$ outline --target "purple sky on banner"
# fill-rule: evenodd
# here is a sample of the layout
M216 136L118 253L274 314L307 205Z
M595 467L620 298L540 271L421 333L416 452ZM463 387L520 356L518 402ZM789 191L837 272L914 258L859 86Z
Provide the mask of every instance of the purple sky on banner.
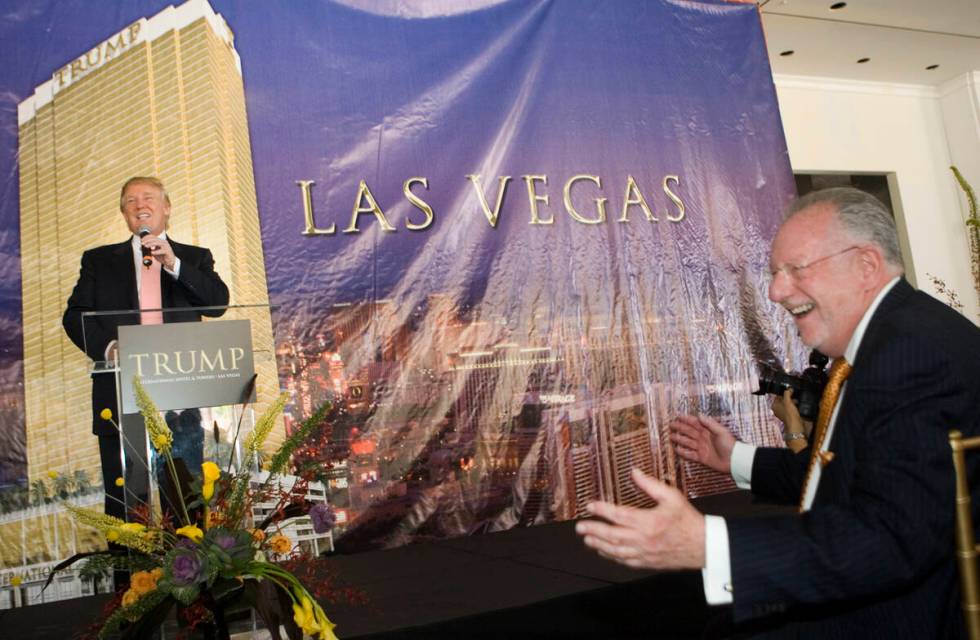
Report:
M316 269L282 264L316 265L343 246L361 240L377 224L369 215L362 218L360 236L339 234L330 238L299 238L303 216L295 179L313 179L317 218L345 228L358 187L344 176L365 178L383 209L404 201L400 186L411 175L429 176L429 193L422 194L437 212L429 232L392 234L384 248L405 256L455 218L465 217L470 226L487 225L472 196L461 202L453 197L473 192L464 175L486 169L514 176L500 218L499 233L528 225L528 205L519 176L525 173L548 173L553 212L563 180L579 172L599 174L612 205L622 201L626 172L633 172L646 197L655 202L661 175L683 171L681 192L708 191L713 180L730 193L756 198L760 186L786 181L787 167L781 131L776 107L755 7L716 3L616 3L616 12L593 2L510 2L462 15L406 21L326 3L285 3L274 11L250 12L246 3L215 1L211 4L230 22L243 63L261 214L269 246L289 246L286 256L268 255L271 292L356 294L368 284L315 275ZM6 319L19 308L19 268L17 262L16 104L80 51L132 21L159 11L167 2L29 3L8 7L0 17L6 64L0 77L3 123L0 140L3 162L0 303ZM383 296L399 273L380 267L370 286ZM558 210L553 232L567 232L573 221ZM482 179L490 199L497 189L489 172ZM633 207L631 226L640 224L641 211ZM491 136L507 134L513 140L495 142ZM705 215L695 204L688 215Z
M518 335L541 313L547 322L580 317L583 332L595 316L608 313L630 337L642 340L641 318L657 313L684 327L696 319L731 327L733 336L693 340L690 353L667 353L666 362L708 362L689 375L700 384L725 383L751 363L731 364L726 359L748 360L745 313L738 297L750 290L761 307L763 331L780 341L786 326L763 296L768 246L794 188L756 5L718 2L591 1L489 2L417 4L451 8L426 15L390 15L386 8L402 4L378 0L360 3L296 2L264 3L212 0L233 31L243 70L270 299L281 306L276 334L310 342L332 305L390 298L401 309L420 308L430 293L447 293L469 319L493 318ZM16 106L57 68L138 18L155 15L169 2L24 2L0 9L0 120L0 354L8 385L16 376L21 347ZM360 215L358 234L345 234L362 179L396 231L383 233L374 215ZM595 197L606 198L606 221L593 225L574 220L562 199L565 182L581 173L600 177L602 187L583 179L572 188L571 205L589 219L596 216ZM499 176L511 176L495 229L487 221L468 175L477 173L491 208L495 203ZM334 235L303 236L304 218L298 180L310 180L317 227L337 226ZM427 179L412 190L435 211L431 226L418 232L405 229L425 217L403 194L403 183L414 176ZM619 222L630 175L660 221L649 223L639 205L629 207L629 223ZM524 175L547 175L547 185L537 181L539 217L555 223L533 226ZM685 204L684 220L669 222L679 211L661 186L668 174L679 177L669 187ZM64 211L65 225L83 212Z
M257 58L242 44L270 290L278 302L299 301L310 313L331 303L390 297L411 263L418 272L413 288L433 291L452 285L471 303L478 301L498 257L514 255L514 242L522 244L522 269L533 275L550 248L562 243L583 248L659 234L700 245L707 215L730 216L735 208L756 208L759 237L769 238L790 185L788 163L755 6L618 2L612 12L593 2L506 3L468 14L418 20L373 15L331 4L310 9L298 24L286 12L267 16L264 26L276 32L292 27L292 37L272 43ZM633 175L655 211L673 206L661 193L661 179L670 173L680 175L690 225L648 224L638 207L631 208L629 225L616 223L629 175ZM609 198L607 222L593 227L574 222L562 209L562 184L578 173L596 174L603 180L602 194L586 183L576 187L581 203L596 194ZM359 234L344 234L362 178L398 231L381 234L374 216L361 216ZM523 174L548 174L547 192L555 225L531 227ZM496 230L491 231L466 175L479 173L492 206L499 175L512 175ZM428 178L428 190L414 189L435 210L435 222L424 232L406 232L405 217L418 223L422 215L402 195L402 182L415 175ZM338 226L334 236L300 237L302 209L296 179L314 179L313 199L318 227ZM297 76L289 67L298 59L309 72Z
M750 4L586 1L501 3L471 12L411 19L325 4L310 10L288 38L270 45L259 59L242 50L270 296L283 307L277 319L277 341L306 355L307 370L324 371L310 355L339 352L349 374L386 389L348 437L376 441L380 475L379 488L351 483L353 522L337 542L344 551L390 546L416 539L503 529L573 516L584 486L555 479L572 448L553 435L584 412L587 435L569 437L582 457L591 445L601 492L616 484L605 458L651 455L650 468L672 478L676 464L662 443L665 417L689 409L730 416L742 436L757 442L768 412L746 392L754 361L781 350L785 319L765 299L768 246L794 188L756 6ZM511 176L495 228L489 224L469 175L477 174L492 209L501 176ZM303 202L295 180L311 180L315 225L334 233L302 237ZM648 222L639 206L628 207L629 222L619 222L631 175L660 221ZM345 233L356 206L367 206L360 184L368 187L394 232L369 213L358 218L358 233ZM427 179L412 190L434 210L432 226L410 232L425 216L403 193L403 183L414 176ZM548 176L536 183L538 217L553 224L532 225L532 205L523 176ZM569 208L595 219L597 197L606 198L606 220L596 225L574 220ZM539 349L556 359L539 365L502 355ZM388 300L367 325L356 323L363 301ZM623 445L636 420L649 428L649 441ZM283 376L287 388L313 387L318 374ZM684 218L663 189L664 176L678 176L669 186L685 204ZM268 15L266 27L278 32L290 25L290 15ZM564 418L541 397L573 399ZM580 180L566 197L567 181L584 173L602 181ZM475 477L451 461L474 460ZM297 60L308 73L290 72Z

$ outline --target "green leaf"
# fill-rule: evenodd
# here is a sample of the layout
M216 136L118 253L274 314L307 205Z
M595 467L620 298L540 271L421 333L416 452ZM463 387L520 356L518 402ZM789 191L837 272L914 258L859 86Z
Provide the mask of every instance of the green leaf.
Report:
M199 595L200 591L199 585L195 583L190 585L181 587L175 586L170 590L170 594L179 602L184 605L189 605L193 603Z

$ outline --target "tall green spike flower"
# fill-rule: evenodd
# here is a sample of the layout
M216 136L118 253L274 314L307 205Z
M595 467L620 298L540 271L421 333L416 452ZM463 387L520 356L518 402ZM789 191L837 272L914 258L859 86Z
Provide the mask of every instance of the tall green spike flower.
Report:
M139 376L133 376L133 386L136 403L143 417L148 437L155 450L162 456L168 466L171 478L175 479L179 477L174 466L172 451L173 435L156 406L142 385ZM176 491L178 499L178 504L184 525L191 524L183 494L179 482L174 482L173 485Z
M282 392L274 403L270 405L257 422L255 427L247 437L245 441L246 450L251 454L258 453L267 438L273 427L276 419L283 409L289 397L289 392Z
M137 406L143 416L146 429L151 443L156 451L165 457L170 454L173 440L172 432L163 419L155 404L145 390L138 375L133 377L133 387Z
M108 540L144 553L152 553L162 549L162 536L159 530L148 529L143 525L136 523L128 523L118 518L74 505L68 502L61 503L78 523L92 527L104 535Z

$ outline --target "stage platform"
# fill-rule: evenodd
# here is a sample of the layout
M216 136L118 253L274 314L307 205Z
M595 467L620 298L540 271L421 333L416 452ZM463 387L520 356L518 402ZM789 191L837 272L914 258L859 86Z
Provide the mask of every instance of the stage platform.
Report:
M574 522L564 522L489 534L416 544L389 550L330 557L342 582L359 587L368 597L365 605L332 604L324 606L342 639L473 638L593 637L598 638L698 638L715 635L711 629L727 628L727 609L706 607L699 572L657 573L627 569L605 560L586 549L574 532ZM0 611L0 638L66 639L95 620L108 596L104 595ZM703 512L724 515L764 514L782 510L752 503L748 492L737 492L693 501Z

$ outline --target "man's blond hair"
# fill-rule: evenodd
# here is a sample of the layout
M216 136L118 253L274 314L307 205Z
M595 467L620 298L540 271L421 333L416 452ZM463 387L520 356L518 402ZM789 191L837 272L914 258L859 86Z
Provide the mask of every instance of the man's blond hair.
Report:
M124 211L124 199L126 191L131 185L138 184L151 185L157 187L163 194L164 201L168 207L171 205L170 199L165 187L161 180L152 176L135 176L129 178L123 185L120 192L120 211Z

